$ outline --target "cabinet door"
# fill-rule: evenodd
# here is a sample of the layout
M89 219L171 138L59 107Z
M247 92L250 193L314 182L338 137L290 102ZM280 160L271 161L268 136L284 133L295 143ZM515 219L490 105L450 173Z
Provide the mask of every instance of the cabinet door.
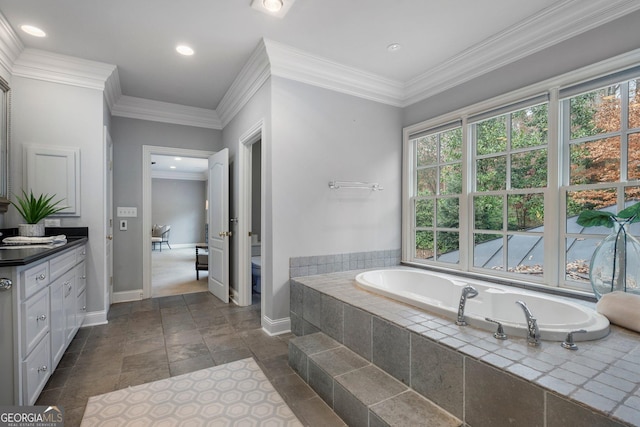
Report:
M63 283L64 293L64 301L65 325L65 347L68 346L77 330L76 323L76 281L75 270L72 270L69 275L64 275L65 279Z
M22 405L33 405L47 381L51 373L50 360L50 352L49 341L48 336L42 340L34 350L22 363L23 374Z
M22 355L27 356L49 331L50 320L49 309L50 304L49 293L49 288L47 287L22 303L21 311L22 317L22 334L21 338L22 342Z
M51 343L52 365L53 369L58 364L64 353L66 346L66 329L64 305L64 293L65 289L63 285L63 278L57 280L50 285L50 292L51 296L50 307L51 320L50 325Z
M80 216L80 148L33 145L24 146L25 165L26 169L25 174L27 178L26 187L31 189L35 195L42 194L56 195L54 200L62 200L61 206L68 206L60 213Z

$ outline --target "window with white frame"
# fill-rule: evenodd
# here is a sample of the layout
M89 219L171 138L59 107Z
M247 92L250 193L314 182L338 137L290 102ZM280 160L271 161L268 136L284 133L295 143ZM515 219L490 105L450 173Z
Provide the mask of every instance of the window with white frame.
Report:
M460 195L462 191L462 128L455 124L451 129L437 130L414 139L415 159L415 185L416 191L412 200L414 219L415 259L436 260L440 262L456 264L459 262L459 217Z
M470 125L470 142L473 149L473 189L470 196L473 215L473 268L541 276L543 272L544 258L544 220L545 190L547 186L547 159L548 103L542 103L484 119L475 119Z
M595 249L605 234L611 231L605 227L596 227L585 229L576 224L576 219L580 212L589 209L607 210L614 213L640 200L640 78L614 83L581 93L574 94L581 87L561 91L561 96L565 95L561 101L562 135L564 154L562 193L564 197L564 231L565 261L564 278L567 283L573 283L578 286L589 283L589 261ZM637 237L640 231L640 226L634 223L629 231Z
M548 95L523 100L513 99L509 105L482 109L468 106L457 119L454 114L443 118L444 126L432 119L433 126L408 132L407 204L409 215L404 217L405 261L449 268L540 284L589 291L589 261L597 245L610 230L603 227L581 228L575 220L584 209L606 209L615 213L640 199L640 65L629 69L573 86L547 89ZM630 233L640 237L640 222L631 227Z

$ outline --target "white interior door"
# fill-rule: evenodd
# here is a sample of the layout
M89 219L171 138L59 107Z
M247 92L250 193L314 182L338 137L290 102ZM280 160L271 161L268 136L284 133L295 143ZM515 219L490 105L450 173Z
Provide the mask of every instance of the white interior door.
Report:
M209 258L209 273L208 285L209 291L225 303L229 303L229 240L231 236L229 229L229 195L228 150L226 148L209 157L208 163L209 195L209 234L208 238Z
M105 286L105 311L108 311L112 299L113 287L113 192L113 144L110 135L105 125L104 130L105 160L105 199L104 203L105 213L104 217L105 219L105 276L104 280Z

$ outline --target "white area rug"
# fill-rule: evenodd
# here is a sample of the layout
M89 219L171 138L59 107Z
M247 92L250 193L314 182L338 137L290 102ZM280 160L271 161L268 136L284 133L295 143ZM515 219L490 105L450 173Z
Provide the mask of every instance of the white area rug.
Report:
M276 391L253 359L249 358L162 380L136 386L89 398L81 425L82 427L97 426L220 426L298 426L302 425Z

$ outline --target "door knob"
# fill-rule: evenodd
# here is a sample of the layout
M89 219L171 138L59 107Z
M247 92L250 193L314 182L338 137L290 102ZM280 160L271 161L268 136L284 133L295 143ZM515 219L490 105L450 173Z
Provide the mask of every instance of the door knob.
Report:
M113 238L113 236L112 235L108 235L105 237L109 240L112 240Z

